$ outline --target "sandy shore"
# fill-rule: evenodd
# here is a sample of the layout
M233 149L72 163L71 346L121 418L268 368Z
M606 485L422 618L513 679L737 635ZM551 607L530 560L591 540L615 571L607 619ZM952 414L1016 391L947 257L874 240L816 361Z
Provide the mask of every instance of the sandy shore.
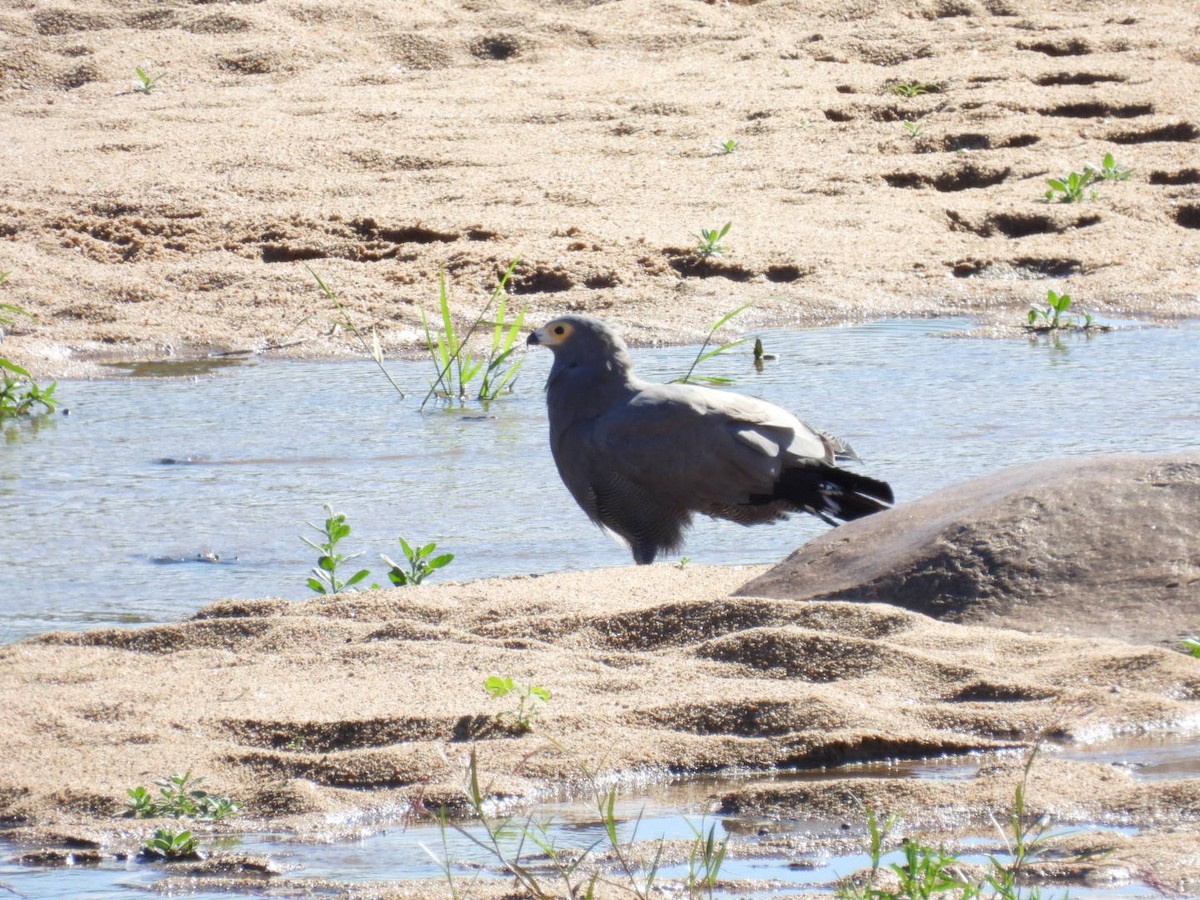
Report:
M454 307L464 320L478 312L510 260L521 258L511 289L533 323L567 309L612 317L637 341L693 341L723 313L753 302L737 327L963 312L1015 322L1052 287L1092 313L1198 317L1200 76L1196 10L1173 3L1046 3L1035 0L912 0L880 4L837 0L716 3L682 0L429 2L414 10L378 0L347 5L319 0L155 5L103 0L69 6L26 0L0 12L0 160L0 271L12 272L0 298L38 316L9 326L2 352L42 376L95 373L94 358L154 358L239 349L313 357L362 353L337 320L376 330L386 353L413 352L420 344L420 312L436 310L438 273L447 273ZM1046 202L1047 179L1101 164L1107 152L1131 177L1097 183L1095 200ZM729 224L723 256L696 258L699 232ZM345 307L339 312L319 291L309 268L333 286ZM136 91L135 66L159 80L150 94Z

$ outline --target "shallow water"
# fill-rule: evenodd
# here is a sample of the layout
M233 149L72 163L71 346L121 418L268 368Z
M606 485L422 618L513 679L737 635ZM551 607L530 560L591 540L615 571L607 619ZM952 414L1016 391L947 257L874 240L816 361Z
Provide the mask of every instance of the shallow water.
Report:
M990 755L882 762L809 771L707 776L668 783L623 787L615 807L619 840L692 842L698 830L707 834L715 825L717 841L732 835L739 841L719 871L726 888L715 896L744 898L775 895L782 889L805 889L830 892L832 883L869 865L869 857L855 848L867 846L864 824L803 818L764 821L721 816L712 812L723 792L763 784L851 777L969 778ZM445 832L427 821L405 827L395 822L350 817L329 821L330 833L343 839L315 840L262 832L201 842L205 849L270 858L288 879L328 879L345 884L445 878L440 862L448 860L460 887L476 878L504 877L493 856L453 829ZM19 849L0 839L0 883L25 896L41 898L73 897L108 898L142 896L144 890L170 871L168 866L131 861L62 868L29 867L13 861ZM605 847L605 834L593 803L565 800L542 803L532 810L512 813L514 826L540 822L558 849ZM1122 900L1158 896L1152 888L1135 882L1106 889L1072 887L1042 889L1045 900L1073 897L1079 900ZM1099 747L1098 754L1110 749L1127 757L1148 760L1162 749L1162 740L1155 738ZM963 843L971 848L964 860L984 864L988 853L1004 855L998 835L982 834ZM782 853L777 847L759 843L790 835L801 839L812 852ZM1129 828L1084 824L1055 829L1051 835L1092 830L1131 832ZM672 863L661 866L660 879L686 879L688 864ZM232 894L200 891L186 896L205 898ZM476 824L464 828L482 840L486 833ZM503 845L510 859L516 852L515 839ZM902 853L885 855L884 864L902 861ZM526 863L539 864L527 843Z
M0 642L51 629L173 621L220 597L309 596L305 581L316 555L299 541L329 502L346 515L354 531L339 549L368 551L361 561L383 582L379 552L399 557L398 534L458 555L439 580L629 564L629 554L590 525L561 485L548 451L542 392L550 353L528 352L515 395L483 407L417 412L430 372L429 362L389 362L389 371L412 393L399 399L372 364L221 360L217 369L190 364L131 368L142 375L182 371L193 377L63 382L58 393L71 412L3 431L0 462ZM702 373L734 377L737 389L770 399L850 441L866 461L864 471L891 481L900 502L1021 461L1105 451L1173 451L1200 446L1200 367L1195 363L1200 326L1125 329L1097 335L996 341L946 337L970 324L963 320L891 320L856 326L760 332L767 349L780 357L755 373L746 346L706 364ZM684 553L703 565L776 562L826 527L803 515L770 527L744 528L726 522L698 521ZM658 381L685 372L696 348L636 349L640 375Z

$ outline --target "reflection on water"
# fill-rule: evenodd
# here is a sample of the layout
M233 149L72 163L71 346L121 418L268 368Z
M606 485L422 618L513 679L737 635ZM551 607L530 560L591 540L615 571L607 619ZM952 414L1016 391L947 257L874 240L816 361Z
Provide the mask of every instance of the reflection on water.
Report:
M388 369L413 393L401 400L372 364L198 360L219 375L197 379L62 382L57 391L72 415L4 431L0 457L0 642L51 628L81 628L135 621L171 621L224 597L303 597L314 555L299 539L327 502L346 515L354 531L338 549L363 550L377 580L385 578L377 553L397 556L399 534L457 554L441 580L629 564L629 555L590 525L561 485L548 451L542 391L550 354L534 351L527 355L515 395L482 409L416 411L428 374L428 362L393 362ZM1009 465L1051 456L1113 451L1171 451L1200 446L1200 368L1193 360L1199 328L1136 329L1060 339L1062 350L1031 342L947 338L970 324L962 320L894 320L849 327L761 332L767 351L778 356L756 373L748 344L705 364L705 374L732 377L738 389L762 396L849 440L866 460L866 472L890 480L900 502ZM699 521L684 552L698 564L775 562L826 527L806 516L750 530L727 522ZM686 372L696 348L635 350L640 375L662 381Z

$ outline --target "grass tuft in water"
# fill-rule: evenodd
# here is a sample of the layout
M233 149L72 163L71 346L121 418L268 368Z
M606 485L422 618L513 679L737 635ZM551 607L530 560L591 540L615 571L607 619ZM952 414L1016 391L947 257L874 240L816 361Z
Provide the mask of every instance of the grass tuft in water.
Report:
M509 362L522 328L526 309L522 308L511 323L507 321L507 285L520 260L513 260L501 277L488 302L463 335L455 329L449 306L449 293L444 272L439 272L439 309L442 325L441 332L432 330L423 310L422 321L425 332L427 350L435 365L436 375L421 405L422 410L435 395L451 402L472 399L488 401L512 390L523 361ZM466 347L485 318L493 329L487 355L477 357ZM494 305L495 315L489 315Z

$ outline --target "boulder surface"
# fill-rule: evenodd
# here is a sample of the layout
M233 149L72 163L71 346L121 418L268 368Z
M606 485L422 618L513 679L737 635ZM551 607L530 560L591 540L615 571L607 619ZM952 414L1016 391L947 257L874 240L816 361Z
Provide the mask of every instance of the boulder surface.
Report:
M1133 642L1173 644L1200 629L1200 451L1167 455L1109 455L1051 460L1013 467L832 530L802 547L780 564L738 589L737 595L803 600L832 600L888 603L948 621L1084 636L1101 634Z

